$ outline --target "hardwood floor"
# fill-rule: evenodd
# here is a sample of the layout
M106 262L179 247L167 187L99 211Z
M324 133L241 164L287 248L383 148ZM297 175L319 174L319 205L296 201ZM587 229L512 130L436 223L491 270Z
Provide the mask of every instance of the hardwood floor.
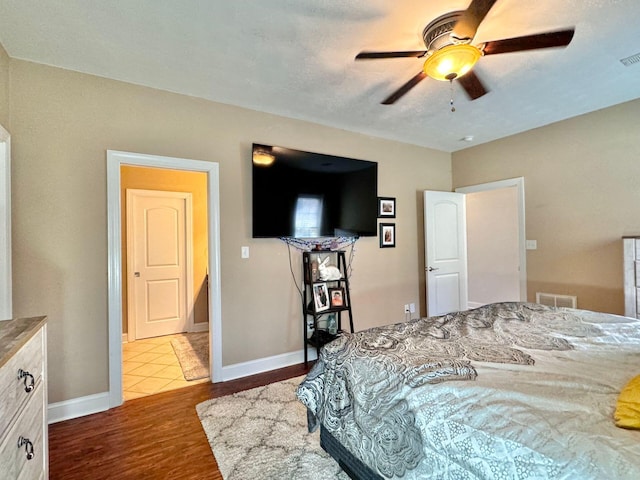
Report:
M49 476L50 480L151 479L198 479L223 480L194 407L205 400L268 384L307 373L309 369L302 364L240 379L216 384L206 383L128 401L122 406L101 413L49 425Z

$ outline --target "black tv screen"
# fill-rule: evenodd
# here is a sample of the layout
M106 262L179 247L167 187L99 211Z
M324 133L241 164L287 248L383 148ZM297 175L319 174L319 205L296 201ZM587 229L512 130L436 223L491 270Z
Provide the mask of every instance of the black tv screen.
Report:
M253 238L280 237L313 238L347 236L377 236L377 163L361 160L295 150L281 147L252 144ZM272 159L272 164L264 165Z

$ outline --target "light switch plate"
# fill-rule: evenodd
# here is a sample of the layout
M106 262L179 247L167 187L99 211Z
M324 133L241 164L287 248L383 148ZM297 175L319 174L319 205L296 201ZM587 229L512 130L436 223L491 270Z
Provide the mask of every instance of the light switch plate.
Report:
M247 246L242 246L241 249L241 258L245 259L249 258L249 247Z
M537 248L537 240L526 240L526 249L529 250L536 250Z

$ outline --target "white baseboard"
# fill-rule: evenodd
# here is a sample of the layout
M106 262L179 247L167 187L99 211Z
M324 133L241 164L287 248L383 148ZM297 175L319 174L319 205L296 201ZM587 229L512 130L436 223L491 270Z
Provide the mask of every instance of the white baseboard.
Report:
M128 334L124 333L122 335L122 341L123 345L124 343L128 343Z
M467 301L468 309L473 309L481 307L485 305L484 303L479 302L475 302Z
M190 332L204 332L209 330L209 323L207 322L201 322L199 323L193 323L191 327L190 328Z
M49 424L80 417L96 413L105 411L109 409L109 392L103 392L60 402L49 404L47 411Z
M48 423L51 424L109 410L109 392L104 392L55 403L48 405ZM304 350L299 351L263 358L222 367L223 382L289 366L304 362ZM308 361L316 360L317 356L315 349L309 347L308 354Z
M263 358L222 367L222 373L223 381L231 380L293 365L304 362L304 350ZM308 348L308 361L316 360L317 356L314 348Z

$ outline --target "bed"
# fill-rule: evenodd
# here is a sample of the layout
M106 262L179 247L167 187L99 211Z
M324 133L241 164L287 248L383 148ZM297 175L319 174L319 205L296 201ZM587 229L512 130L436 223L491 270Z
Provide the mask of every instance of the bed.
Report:
M628 380L640 373L640 320L582 310L552 308L530 303L497 303L472 310L396 324L341 336L323 348L317 362L298 388L297 396L307 408L310 432L320 428L321 443L353 479L387 478L460 480L473 479L640 479L640 431L615 427L613 417L619 393Z

